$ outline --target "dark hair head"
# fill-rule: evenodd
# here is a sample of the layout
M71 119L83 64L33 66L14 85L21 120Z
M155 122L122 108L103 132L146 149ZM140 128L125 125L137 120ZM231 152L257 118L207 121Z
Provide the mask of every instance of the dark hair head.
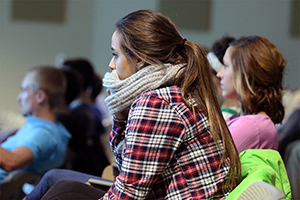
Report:
M76 58L78 59L71 59L64 61L62 69L72 69L76 71L82 76L83 82L83 89L85 90L90 86L91 86L94 75L94 70L92 64L86 59L80 58Z
M287 63L286 59L275 45L265 38L258 36L251 36L237 40L230 44L232 48L231 59L233 70L233 75L235 87L238 95L239 100L241 103L243 113L248 114L256 114L261 111L265 111L274 123L279 123L282 121L284 114L284 108L282 102L282 81L285 67Z
M222 64L224 64L223 62L223 58L227 48L228 48L230 43L234 41L235 39L234 37L226 36L224 37L223 37L219 40L215 41L215 42L212 47L212 50Z
M91 97L91 101L94 102L96 98L100 93L103 87L102 84L102 78L99 76L101 75L95 74L93 80L92 88Z
M82 85L82 79L77 72L73 70L68 70L64 69L62 70L66 78L67 83L67 87L65 97L67 105L69 105L80 93L83 89Z

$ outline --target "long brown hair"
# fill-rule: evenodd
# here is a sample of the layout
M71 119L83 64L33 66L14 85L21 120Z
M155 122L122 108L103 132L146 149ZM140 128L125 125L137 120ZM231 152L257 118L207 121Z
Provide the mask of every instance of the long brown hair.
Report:
M232 51L231 58L233 70L233 77L236 90L243 114L256 114L264 110L274 123L279 123L282 121L284 114L284 107L282 103L282 91L283 89L282 82L284 71L287 61L277 47L265 38L258 36L249 36L251 37L242 38L231 43Z
M219 104L217 100L213 83L211 77L211 73L205 50L202 46L193 42L183 39L174 23L167 17L158 12L151 10L140 10L129 14L116 23L116 31L122 36L121 46L128 55L134 55L144 63L143 67L149 65L154 65L158 66L165 63L178 64L184 64L182 76L178 78L175 82L178 86L182 88L182 95L186 105L195 112L200 111L204 113L208 118L213 139L220 146L218 142L220 137L223 148L223 155L222 162L225 158L225 154L229 155L231 166L230 172L228 180L229 184L233 182L239 182L241 169L240 165L239 156L227 126L222 116ZM192 99L196 102L195 107L187 101Z

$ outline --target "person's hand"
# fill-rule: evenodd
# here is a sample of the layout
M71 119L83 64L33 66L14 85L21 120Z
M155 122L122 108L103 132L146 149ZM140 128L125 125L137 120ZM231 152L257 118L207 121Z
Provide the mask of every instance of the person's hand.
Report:
M114 116L116 119L123 120L127 120L130 107L127 108L120 112L114 114ZM110 90L108 89L106 90L108 95L110 95Z

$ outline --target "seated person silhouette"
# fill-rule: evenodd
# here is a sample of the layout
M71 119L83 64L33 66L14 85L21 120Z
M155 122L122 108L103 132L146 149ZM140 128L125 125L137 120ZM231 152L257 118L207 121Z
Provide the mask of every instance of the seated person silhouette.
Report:
M91 99L93 87L96 83L94 78L95 74L92 65L85 59L77 58L79 59L70 59L65 61L62 69L71 73L76 76L79 83L78 89L79 91L77 96L73 101L69 103L70 114L72 115L72 122L70 122L62 121L61 116L59 118L68 129L73 136L70 141L66 161L63 168L69 169L94 175L101 176L103 170L109 163L100 140L100 135L104 132L104 128L101 123L97 119L95 114L91 108L92 99ZM67 91L75 85L71 83L68 87Z
M28 71L21 85L21 91L17 98L20 105L22 115L27 116L26 123L13 135L9 137L1 144L0 151L0 182L12 172L19 169L22 169L29 172L41 175L50 169L60 167L64 161L66 148L71 137L70 133L67 130L60 122L57 122L53 109L62 102L65 91L65 79L63 73L57 68L49 66L38 66L40 67L35 67Z

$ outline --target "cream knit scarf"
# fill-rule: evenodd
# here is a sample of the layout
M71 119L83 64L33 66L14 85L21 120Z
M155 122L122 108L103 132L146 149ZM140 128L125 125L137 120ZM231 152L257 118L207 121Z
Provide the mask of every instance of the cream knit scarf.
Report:
M120 80L115 70L106 73L103 79L103 86L108 88L111 94L105 99L107 106L109 111L112 115L123 110L131 105L136 98L140 95L144 93L158 88L164 85L172 85L174 81L175 76L179 69L183 66L182 64L174 65L169 64L165 64L161 66L155 66L151 65L143 68L124 80ZM183 70L180 70L177 75L181 74Z

